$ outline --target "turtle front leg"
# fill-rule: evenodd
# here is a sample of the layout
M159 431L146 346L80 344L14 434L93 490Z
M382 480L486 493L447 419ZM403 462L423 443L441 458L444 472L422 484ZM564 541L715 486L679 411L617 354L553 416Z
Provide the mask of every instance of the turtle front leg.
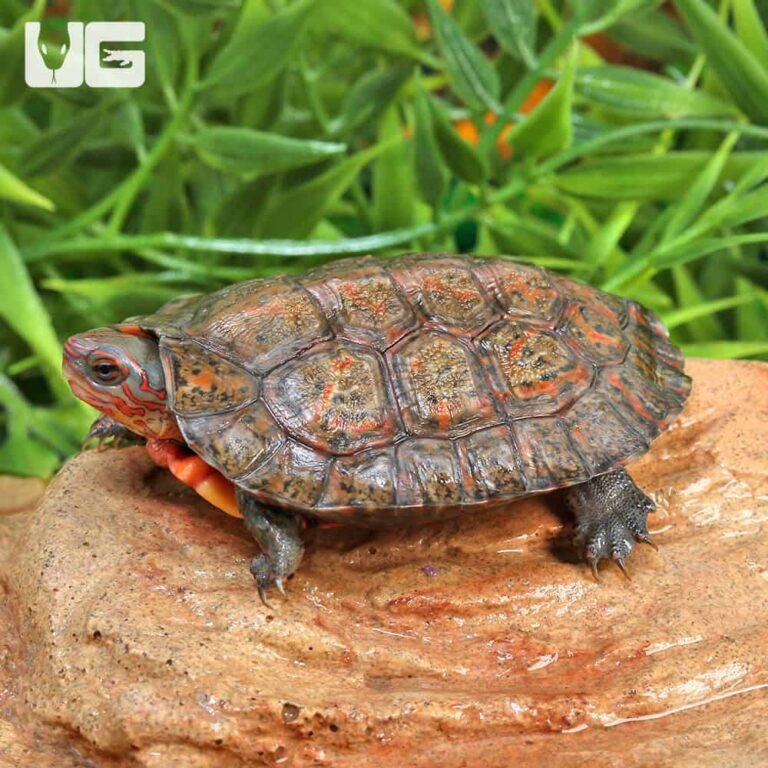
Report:
M649 535L647 524L647 514L655 509L655 503L637 487L627 472L622 469L596 477L588 482L568 488L568 502L576 516L574 543L583 553L597 579L597 565L603 559L612 558L628 578L625 560L632 550L636 541L647 543L656 548Z
M146 442L144 438L134 433L125 426L106 415L102 414L92 425L81 446L81 450L87 450L95 445L99 450L109 444L113 447L119 447Z
M303 556L304 548L301 536L302 518L296 513L286 510L265 506L245 491L239 488L236 492L237 503L249 531L262 549L262 554L252 560L250 570L255 579L262 602L267 605L266 594L267 588L274 584L278 591L284 595L283 580L297 569Z

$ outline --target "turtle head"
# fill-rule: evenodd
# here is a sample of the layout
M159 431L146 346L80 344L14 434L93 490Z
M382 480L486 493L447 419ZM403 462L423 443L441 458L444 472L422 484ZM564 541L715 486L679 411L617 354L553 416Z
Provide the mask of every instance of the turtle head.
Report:
M75 395L140 436L148 438L181 438L175 417L167 407L167 394L163 370L156 339L135 326L123 326L112 328L101 328L70 337L64 345L63 373Z

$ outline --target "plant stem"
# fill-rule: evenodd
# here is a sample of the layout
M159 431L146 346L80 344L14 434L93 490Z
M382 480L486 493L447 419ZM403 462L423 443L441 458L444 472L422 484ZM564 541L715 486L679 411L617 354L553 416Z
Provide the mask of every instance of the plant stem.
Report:
M309 104L313 114L319 125L324 135L329 135L330 131L330 121L319 94L316 85L317 78L311 70L308 63L305 54L299 55L299 72Z

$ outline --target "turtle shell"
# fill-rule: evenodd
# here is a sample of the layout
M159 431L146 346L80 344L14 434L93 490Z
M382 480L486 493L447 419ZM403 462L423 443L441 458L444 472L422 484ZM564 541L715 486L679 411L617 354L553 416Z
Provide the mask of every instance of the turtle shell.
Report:
M295 278L285 276L236 284L209 295L179 298L152 316L132 320L158 337L172 408L187 444L207 462L262 501L328 519L373 526L407 524L476 509L587 480L620 467L643 452L680 411L691 387L679 352L658 319L642 306L533 266L502 259L483 259L437 254L417 254L386 260L369 257L338 261Z

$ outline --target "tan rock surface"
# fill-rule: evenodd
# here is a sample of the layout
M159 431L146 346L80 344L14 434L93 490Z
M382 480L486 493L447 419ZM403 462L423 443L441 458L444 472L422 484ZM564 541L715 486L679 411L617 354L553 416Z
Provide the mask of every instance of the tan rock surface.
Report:
M314 542L284 601L275 596L271 610L261 606L246 566L256 549L239 522L212 509L150 464L141 448L86 453L66 466L29 520L6 570L5 684L0 687L0 745L34 731L36 748L63 755L59 762L29 761L29 765L170 766L497 767L528 766L768 766L768 366L756 363L692 361L694 392L682 417L630 471L660 507L650 523L661 551L640 548L630 558L631 584L608 566L599 585L575 559L560 496L528 500L505 512L404 531L358 535L349 530L326 531Z

